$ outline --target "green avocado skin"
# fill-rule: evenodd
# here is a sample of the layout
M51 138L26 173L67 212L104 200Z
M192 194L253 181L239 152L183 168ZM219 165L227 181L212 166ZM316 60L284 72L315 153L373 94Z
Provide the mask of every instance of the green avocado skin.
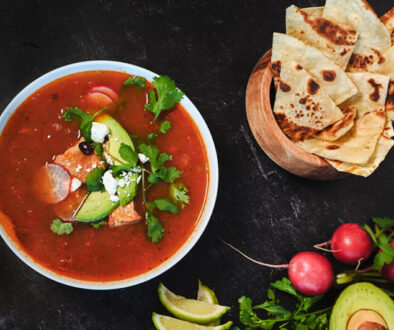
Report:
M94 192L90 193L84 204L75 217L77 221L84 222L93 222L105 218L113 211L114 211L119 204L123 206L130 202L135 197L137 190L137 182L133 181L129 185L122 188L118 186L118 195L121 202L114 202L110 201L110 194L105 191ZM101 123L106 124L110 132L107 144L106 152L114 158L114 163L117 165L124 163L119 154L119 149L122 143L130 146L134 151L134 146L128 133L116 120L108 115L106 114L99 117L97 121ZM133 174L133 179L137 180L139 174Z
M330 319L329 330L346 330L348 322L351 316L359 310L367 310L374 311L380 315L385 321L389 329L394 329L394 302L386 293L371 283L361 282L349 286L344 290L342 292L338 298L333 308Z

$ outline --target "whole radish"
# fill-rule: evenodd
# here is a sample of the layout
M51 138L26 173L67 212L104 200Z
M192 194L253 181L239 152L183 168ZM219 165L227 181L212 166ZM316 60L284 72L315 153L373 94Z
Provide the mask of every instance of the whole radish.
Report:
M334 232L330 241L320 244L315 245L314 247L319 248L329 245L331 246L331 251L336 259L341 262L348 265L355 265L364 260L368 259L372 253L374 248L370 237L367 232L356 223L347 223L338 227Z
M392 281L394 281L394 261L393 261L389 264L385 264L379 272L380 272L381 276L386 279ZM393 241L390 243L392 248L394 248L394 241ZM382 251L380 250L378 253L379 253Z
M261 262L251 258L230 244L223 241L226 244L249 260L260 265L272 268L287 268L288 270L289 278L294 287L303 294L309 296L320 295L326 293L330 288L332 284L334 276L333 270L331 265L327 258L315 252L302 252L298 253L290 260L289 264L274 265Z

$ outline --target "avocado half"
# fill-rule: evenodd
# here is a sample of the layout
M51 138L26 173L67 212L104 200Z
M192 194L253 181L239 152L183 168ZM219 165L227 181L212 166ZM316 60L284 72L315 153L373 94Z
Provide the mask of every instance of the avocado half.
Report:
M329 330L348 330L371 329L383 330L388 329L394 329L394 302L386 293L377 287L370 283L361 282L348 286L339 296L333 308L330 319Z

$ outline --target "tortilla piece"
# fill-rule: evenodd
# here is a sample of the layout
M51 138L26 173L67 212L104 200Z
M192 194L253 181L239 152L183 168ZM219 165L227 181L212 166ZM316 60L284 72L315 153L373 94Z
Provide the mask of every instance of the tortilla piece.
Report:
M294 37L279 33L274 33L273 37L272 60L271 58L273 71L280 71L281 63L293 60L304 68L315 79L317 83L323 87L331 99L338 105L353 95L357 94L357 88L343 70L333 62L324 56L322 52L315 48L307 45Z
M324 6L319 6L321 7L310 7L302 8L302 10L309 14L317 17L321 17L323 14Z
M322 130L322 131L316 134L315 137L322 140L332 141L336 140L345 134L353 127L356 114L356 107L349 107L345 108L341 111L344 115L344 118Z
M350 27L338 24L330 20L320 17L313 16L293 5L286 9L286 33L301 40L305 43L318 49L328 58L334 62L344 70L345 70L352 54L358 38L358 32Z
M383 59L380 63L376 63L371 67L371 71L384 74L387 74L390 78L387 97L386 102L386 112L389 119L394 120L394 46L390 47L383 55Z
M346 162L361 164L367 163L373 153L379 138L382 134L386 119L385 111L384 107L388 83L388 77L383 75L370 73L353 73L349 75L359 90L357 94L343 104L342 107L354 106L357 110L357 113L354 125L350 131L337 140L333 141L325 141L314 138L310 138L304 141L296 142L298 146L307 151L332 160L338 160Z
M389 32L391 36L392 44L394 44L394 6L393 8L381 17L380 19L389 31Z
M372 155L367 163L363 164L356 164L326 159L331 165L339 171L349 173L366 177L373 173L378 167L382 161L383 161L394 144L394 142L391 138L394 134L392 123L390 119L386 119L386 122L383 133L379 138L375 149Z
M274 106L274 113L279 125L288 137L295 141L303 140L344 117L341 111L329 97L316 81L298 64L294 61L283 62L281 66L280 75L276 77L277 89L276 98Z
M374 11L365 0L327 0L323 13L323 17L351 27L359 32L359 37L348 65L347 71L367 71L372 64L379 61L382 55L391 45L391 37L385 25L379 19Z

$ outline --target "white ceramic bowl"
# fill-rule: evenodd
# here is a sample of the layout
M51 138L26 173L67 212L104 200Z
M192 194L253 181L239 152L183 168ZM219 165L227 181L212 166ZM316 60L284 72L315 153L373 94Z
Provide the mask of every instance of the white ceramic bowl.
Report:
M216 151L212 137L206 123L197 109L187 96L184 96L181 103L192 118L199 129L205 144L207 152L209 169L209 181L205 205L195 229L191 235L175 254L158 266L147 272L128 279L117 281L99 282L78 280L58 274L44 267L35 261L13 241L2 226L0 224L0 234L6 243L10 248L22 261L41 274L55 281L71 286L81 288L102 290L122 288L132 286L149 280L159 275L172 267L187 254L199 239L208 223L215 205L218 186L218 164ZM32 94L40 88L55 80L70 74L87 71L102 70L124 72L134 75L143 76L150 82L157 74L143 68L133 65L125 63L112 61L86 61L64 66L50 72L42 76L31 83L26 87L11 101L2 114L0 118L0 134L1 134L8 120L15 110Z

